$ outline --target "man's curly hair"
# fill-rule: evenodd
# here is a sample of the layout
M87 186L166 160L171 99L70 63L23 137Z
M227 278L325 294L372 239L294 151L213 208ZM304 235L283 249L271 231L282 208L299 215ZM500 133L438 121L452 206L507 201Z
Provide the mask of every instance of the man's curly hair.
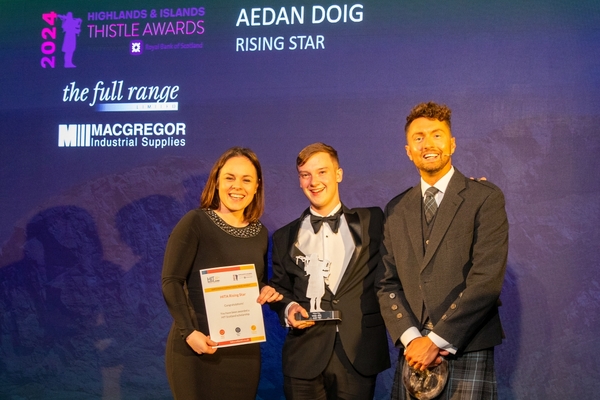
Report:
M406 117L405 132L406 132L409 126L415 119L423 117L430 119L436 119L443 122L444 121L447 123L449 128L451 127L451 110L445 105L440 105L434 102L430 102L426 103L421 103L417 105L411 110L410 114Z

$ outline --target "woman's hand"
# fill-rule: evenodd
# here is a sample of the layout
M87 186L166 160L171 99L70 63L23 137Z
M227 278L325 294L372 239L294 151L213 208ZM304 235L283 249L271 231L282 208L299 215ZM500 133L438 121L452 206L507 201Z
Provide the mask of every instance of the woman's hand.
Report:
M212 346L217 346L217 343L210 339L210 336L206 336L202 333L195 330L189 335L186 339L187 344L197 353L201 355L205 353L208 354L214 354L218 349Z
M267 302L269 303L279 301L283 298L283 295L279 293L272 287L267 285L262 288L258 297L257 302L261 304L262 305L266 303Z

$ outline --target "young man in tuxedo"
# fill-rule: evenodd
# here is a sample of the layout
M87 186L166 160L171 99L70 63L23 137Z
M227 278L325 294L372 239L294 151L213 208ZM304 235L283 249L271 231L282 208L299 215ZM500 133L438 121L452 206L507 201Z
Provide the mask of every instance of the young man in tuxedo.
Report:
M336 149L322 143L313 143L298 154L297 165L300 186L311 205L300 217L275 232L273 236L273 274L270 284L284 296L283 300L270 306L279 313L282 324L290 328L283 347L282 359L286 399L373 399L377 374L390 366L386 333L374 288L375 270L380 260L379 253L382 232L383 214L379 207L349 209L341 203L338 188L343 176ZM322 283L326 287L319 306L326 311L335 310L341 312L341 320L314 322L295 318L296 312L307 318L310 310L309 281L302 260L317 260L329 266L328 274Z
M508 241L508 225L503 194L499 188L488 182L468 179L452 166L452 156L457 146L451 131L450 108L431 102L417 105L408 116L405 128L407 155L417 168L421 178L419 184L391 200L385 211L384 237L381 251L383 276L376 283L382 313L393 343L405 349L400 354L392 396L393 400L411 398L403 386L401 374L404 363L421 370L438 365L444 356L448 361L450 374L445 389L436 399L496 399L497 393L494 366L494 346L501 343L503 334L498 313L499 299L507 261Z

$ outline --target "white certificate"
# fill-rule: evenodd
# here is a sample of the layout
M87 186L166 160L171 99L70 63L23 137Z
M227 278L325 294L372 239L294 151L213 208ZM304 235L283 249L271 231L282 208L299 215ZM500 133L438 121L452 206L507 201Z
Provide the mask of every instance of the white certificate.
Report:
M218 347L225 347L266 341L265 330L261 305L256 301L259 295L259 288L254 264L249 264L205 269L200 271L201 281L205 302L210 335L211 339L218 343Z

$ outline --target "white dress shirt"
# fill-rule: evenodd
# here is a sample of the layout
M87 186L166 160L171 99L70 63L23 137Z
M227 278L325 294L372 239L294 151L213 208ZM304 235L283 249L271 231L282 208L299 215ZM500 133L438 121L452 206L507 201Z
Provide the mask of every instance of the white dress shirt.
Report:
M330 273L325 281L332 293L336 293L345 271L355 249L354 241L351 235L349 226L343 213L340 217L340 223L338 227L338 232L334 233L328 223L323 223L319 231L315 234L310 221L310 215L308 215L302 220L295 245L305 255L316 254L320 260L326 260L330 262ZM340 202L328 216L335 214L343 206ZM290 302L285 309L285 314L287 317L289 308L297 302ZM321 216L311 208L310 211L313 215Z
M350 232L345 216L342 214L340 217L340 222L337 233L334 233L328 223L323 223L321 229L315 234L310 221L310 215L307 215L301 223L296 244L299 250L306 255L316 254L320 260L326 260L330 262L330 273L326 281L331 292L335 294L344 273L355 249L355 245ZM333 215L342 207L341 203L327 216ZM321 216L311 209L310 212L314 215Z

